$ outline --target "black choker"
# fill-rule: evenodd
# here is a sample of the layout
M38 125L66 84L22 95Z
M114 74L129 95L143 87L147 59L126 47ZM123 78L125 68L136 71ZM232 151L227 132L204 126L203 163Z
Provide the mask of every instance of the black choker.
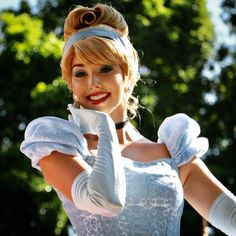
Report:
M119 123L115 123L115 126L117 130L120 129L124 128L129 121L128 120L128 119L124 121Z

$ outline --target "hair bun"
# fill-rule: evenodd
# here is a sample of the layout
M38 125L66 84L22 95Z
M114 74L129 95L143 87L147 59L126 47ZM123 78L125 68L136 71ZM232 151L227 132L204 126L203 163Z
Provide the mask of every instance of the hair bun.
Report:
M91 11L87 11L85 12L82 14L81 14L80 18L80 22L82 26L91 25L95 23L97 19L98 16L98 12Z
M101 25L105 25L109 26L118 31L123 35L128 35L128 27L126 22L121 14L116 10L110 6L102 4L97 4L94 8L84 7L79 5L72 10L68 15L65 21L64 30L64 40L68 40L68 38L70 38L72 34L84 28L94 26Z

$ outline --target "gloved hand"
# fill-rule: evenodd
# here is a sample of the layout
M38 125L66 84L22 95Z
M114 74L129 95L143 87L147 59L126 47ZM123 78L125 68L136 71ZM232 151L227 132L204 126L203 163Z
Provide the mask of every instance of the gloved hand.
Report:
M99 139L98 140L96 160L91 173L81 173L74 181L72 188L72 197L75 204L78 208L91 211L99 214L112 216L120 213L124 207L126 192L125 177L121 154L120 148L116 132L114 123L110 117L110 116L104 113L92 110L84 109L76 109L73 105L69 105L68 109L69 109L72 115L68 118L74 121L80 128L82 133L89 133L98 135ZM87 188L83 187L87 185Z
M115 133L115 126L110 116L105 113L88 109L80 108L82 109L75 108L72 104L68 105L68 109L71 113L71 115L69 115L69 120L73 120L79 127L81 131L83 134L88 133L96 135L98 135L99 131L99 127L101 130L101 126L105 126L103 128L107 129L108 127L113 130L111 130L114 135Z

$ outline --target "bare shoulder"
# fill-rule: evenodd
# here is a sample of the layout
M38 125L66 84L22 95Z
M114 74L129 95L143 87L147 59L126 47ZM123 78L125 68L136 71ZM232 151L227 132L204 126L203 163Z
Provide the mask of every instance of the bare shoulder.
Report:
M121 145L122 155L123 156L128 158L132 160L143 162L148 162L170 157L170 155L165 144L154 142L148 139L141 134L139 132L135 127L130 124L129 124L127 128L127 138L129 141L129 143L125 145Z
M183 186L186 186L188 182L187 181L188 177L189 177L194 174L194 172L198 171L203 172L209 171L208 169L201 159L196 157L191 160L191 161L186 164L182 165L179 169L179 174L181 182Z
M133 142L126 146L122 149L122 155L136 161L147 162L153 161L165 158L167 158L170 156L168 151L165 145L163 144L152 142L148 140L145 140L141 142L140 141L136 142Z

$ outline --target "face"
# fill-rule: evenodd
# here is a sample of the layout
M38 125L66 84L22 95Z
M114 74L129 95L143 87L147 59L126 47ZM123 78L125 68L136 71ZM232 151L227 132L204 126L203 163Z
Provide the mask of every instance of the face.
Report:
M126 113L124 97L124 82L123 75L122 71L119 66L112 64L104 64L100 65L90 64L84 64L79 61L77 57L74 57L72 64L72 90L74 94L77 98L80 104L85 108L96 110L100 111L105 112L111 116L115 122L120 122L126 117Z

